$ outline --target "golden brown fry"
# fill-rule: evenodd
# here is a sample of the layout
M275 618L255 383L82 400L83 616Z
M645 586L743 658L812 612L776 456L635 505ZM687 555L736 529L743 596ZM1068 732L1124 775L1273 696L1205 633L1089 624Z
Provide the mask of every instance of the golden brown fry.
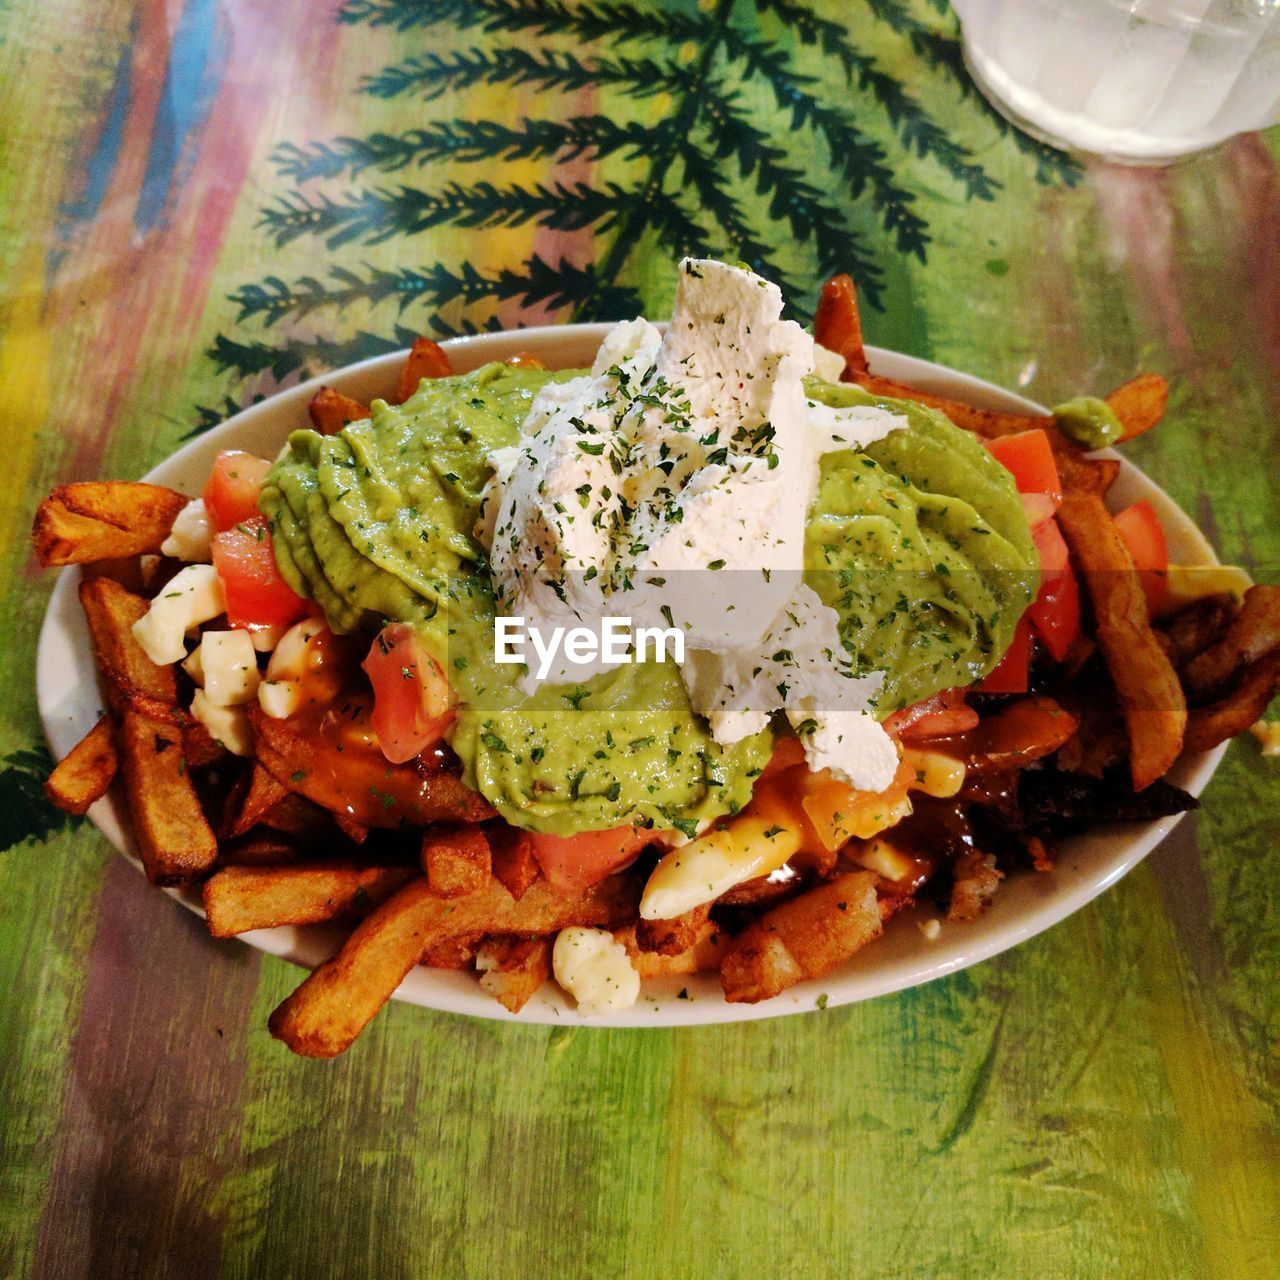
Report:
M315 970L272 1014L269 1025L272 1034L304 1057L331 1057L346 1050L411 969L431 949L452 940L480 934L546 935L573 924L608 926L634 915L639 889L634 879L623 874L612 876L575 899L559 896L544 881L530 887L518 903L495 878L480 892L463 898L445 899L433 894L425 877L409 883L358 926L336 956Z
M184 751L189 768L196 769L205 768L231 759L231 753L208 732L204 725L197 721L192 720L182 725L183 733Z
M772 997L796 983L826 974L884 932L876 891L877 878L874 872L860 871L846 874L767 911L732 941L721 965L720 975L726 1001L752 1003Z
M855 287L851 277L845 273L831 278L823 288L815 315L814 328L815 339L821 346L844 357L846 378L852 373L866 373L868 368Z
M1280 688L1280 651L1274 651L1250 665L1245 671L1232 691L1218 701L1206 706L1195 708L1189 712L1185 744L1190 750L1207 751L1248 728L1264 715L1269 704Z
M1171 614L1162 616L1159 620L1157 635L1174 665L1180 668L1223 638L1238 608L1236 600L1230 593L1223 592L1194 600Z
M1181 752L1187 720L1186 702L1177 674L1152 630L1145 595L1131 559L1101 498L1095 494L1067 493L1057 512L1058 523L1082 572L1084 584L1094 608L1097 638L1120 701L1130 743L1130 771L1135 791L1141 791L1166 773Z
M706 904L671 919L659 920L638 919L634 931L634 939L637 950L668 956L680 954L692 946L709 918L710 904Z
M220 864L227 866L244 866L253 867L286 865L298 861L302 856L302 852L294 842L285 836L265 828L260 828L241 838L220 845Z
M191 783L183 753L181 732L172 725L128 708L123 713L117 733L117 745L134 832L145 871L153 884L175 885L199 876L215 865L218 847Z
M476 892L486 886L491 874L491 853L484 832L475 826L437 826L424 833L420 854L421 866L434 892L443 897L457 897Z
M1040 427L1056 433L1055 420L1051 415L1021 414L1007 413L981 409L943 396L921 390L889 378L863 371L855 371L850 379L876 396L908 400L927 405L944 413L956 425L988 438L994 438Z
M458 971L473 969L483 935L473 935L468 937L449 941L437 945L425 953L420 962L423 966Z
M241 836L263 821L267 814L289 794L288 789L260 764L254 761L248 770L241 775L228 796L219 835L225 840Z
M80 583L79 595L88 622L97 666L104 678L108 700L117 711L136 701L135 694L150 702L146 709L161 720L176 711L177 693L173 668L152 663L132 634L132 627L149 609L149 601L128 591L110 579L96 578Z
M335 434L350 423L370 418L370 408L342 394L330 387L324 385L313 397L308 406L308 413L316 430L323 434Z
M362 916L418 875L417 869L406 864L378 866L336 860L303 865L270 867L228 866L216 872L203 886L203 902L211 936L230 937L255 929L326 922Z
M402 403L417 391L421 380L450 376L452 368L448 355L433 341L423 338L417 338L412 345L406 364L398 380L396 403Z
M292 790L328 810L342 810L364 827L397 829L406 826L424 826L438 822L479 822L494 815L491 808L479 794L468 789L457 774L441 768L424 768L416 762L391 766L377 753L346 752L340 756L290 722L265 716L257 707L249 709L255 736L255 752L259 761Z
M103 717L58 764L44 784L44 792L49 801L64 812L82 816L94 802L106 793L116 773L118 765L110 721Z
M188 500L184 495L163 487L144 483L91 481L58 486L38 507L32 529L36 552L41 564L47 567L114 559L158 551L171 530L175 518Z
M1241 670L1280 647L1280 586L1254 585L1246 592L1242 603L1221 639L1188 663L1183 673L1184 683L1193 696L1208 696L1231 685Z
M1169 390L1167 381L1159 374L1147 373L1138 376L1111 392L1105 399L1124 428L1121 440L1131 439L1154 427L1163 417L1167 404Z
M731 940L726 932L710 920L706 920L698 930L687 948L675 954L664 954L640 949L635 938L636 926L632 925L616 930L614 935L626 948L632 964L642 979L678 976L711 971L719 968Z
M481 988L513 1014L517 1013L549 977L551 969L551 941L547 938L497 938L487 938L479 948L475 958Z
M956 860L953 870L953 883L947 913L948 920L955 922L971 922L977 920L993 900L1004 874L999 870L994 856L975 849L967 851Z
M487 833L491 851L491 872L518 901L528 888L541 877L541 870L533 851L534 847L529 833L500 821L489 825Z

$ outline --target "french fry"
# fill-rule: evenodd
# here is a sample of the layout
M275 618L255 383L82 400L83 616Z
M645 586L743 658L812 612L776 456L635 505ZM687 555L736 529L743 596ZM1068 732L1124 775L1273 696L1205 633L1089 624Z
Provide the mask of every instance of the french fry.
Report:
M37 557L45 567L87 563L157 552L171 530L176 515L189 501L184 495L164 487L136 482L104 482L92 481L59 486L38 506L32 530Z
M1153 632L1143 589L1128 552L1100 496L1086 493L1067 493L1057 512L1058 523L1079 565L1095 612L1097 639L1120 700L1130 744L1130 771L1135 791L1142 790L1166 773L1181 752L1187 720L1186 700L1175 670Z
M122 714L116 741L132 823L144 868L152 884L173 885L195 878L212 868L218 856L218 846L192 786L182 748L182 733L169 723L128 708Z
M547 938L488 938L479 947L475 959L481 988L515 1015L550 976L552 942Z
M148 702L148 710L163 719L167 711L176 714L177 691L173 668L152 663L132 634L132 625L148 611L149 602L108 578L93 578L80 583L79 596L88 623L97 666L104 679L108 701L117 711L136 702L135 694Z
M342 394L331 387L323 386L312 398L308 405L308 413L314 427L322 434L335 434L350 423L370 418L370 408Z
M448 355L432 340L417 337L412 345L407 361L398 380L396 403L402 403L416 392L422 380L450 376L453 371Z
M365 827L398 829L404 826L423 826L438 822L478 822L492 816L493 811L478 793L469 790L456 774L440 768L420 768L416 764L390 765L379 755L349 751L335 759L326 756L322 767L318 767L317 742L289 722L262 715L259 708L250 708L250 718L255 732L255 752L257 759L287 787L329 810L345 809L351 818Z
M754 1002L771 998L798 982L824 975L882 934L883 929L876 891L876 874L868 871L850 872L768 910L732 941L720 967L721 984L728 1002Z
M488 826L487 832L491 853L491 872L518 901L532 884L541 877L541 869L535 858L533 843L528 833L502 821Z
M475 826L448 825L430 829L423 836L420 855L421 866L434 892L443 897L457 897L479 891L488 883L491 873L491 852L484 832Z
M846 377L852 373L867 373L868 367L864 347L855 287L851 277L842 273L830 279L823 288L815 315L814 328L815 339L821 346L844 357Z
M44 784L44 792L49 801L64 812L82 816L94 802L106 793L117 771L118 761L113 741L111 722L103 717L58 764Z
M671 955L640 949L636 939L637 925L630 925L614 931L614 935L626 948L632 964L642 979L680 976L718 970L730 942L729 935L711 920L706 920L698 929L685 949Z
M1224 592L1197 598L1173 613L1160 617L1157 635L1175 667L1181 667L1220 641L1226 633L1237 611L1237 602L1231 594Z
M705 904L674 918L653 920L641 918L635 923L634 940L636 949L666 956L679 955L693 946L709 918L710 904Z
M474 935L441 943L431 949L423 955L420 963L428 967L459 971L472 969L475 963L477 952L482 941L482 935Z
M246 772L241 775L229 794L219 834L224 839L232 839L243 835L263 821L267 814L289 795L287 788L259 763L254 761Z
M1189 662L1183 673L1184 684L1193 696L1207 696L1229 686L1242 670L1280 647L1280 586L1253 585L1246 593L1242 603L1221 639Z
M196 769L205 768L231 759L231 753L211 735L205 726L199 722L193 720L183 724L183 733L184 751L189 768Z
M418 875L417 869L407 864L378 866L337 860L294 866L256 867L240 865L224 867L204 882L203 903L211 936L230 937L255 929L326 922L364 915Z
M1167 381L1159 374L1147 373L1138 376L1113 391L1104 398L1123 426L1122 440L1129 440L1151 429L1163 418L1167 403L1169 390Z
M953 881L946 919L954 922L971 922L977 920L990 904L1004 875L997 867L995 856L975 849L967 851L956 860L953 870Z
M1187 717L1186 746L1193 751L1207 751L1248 728L1263 716L1270 702L1280 688L1280 651L1273 651L1247 667L1231 692L1217 702L1192 709Z
M221 843L219 862L225 866L244 866L253 867L286 865L298 861L303 855L297 844L288 837L265 828L260 828L239 839Z
M271 1034L305 1057L333 1057L347 1049L422 956L443 943L478 934L546 935L573 924L607 927L635 914L637 884L625 874L612 876L575 899L560 896L544 881L531 886L517 903L495 878L480 892L461 898L445 899L433 893L425 877L411 881L358 926L335 957L318 968L270 1015Z

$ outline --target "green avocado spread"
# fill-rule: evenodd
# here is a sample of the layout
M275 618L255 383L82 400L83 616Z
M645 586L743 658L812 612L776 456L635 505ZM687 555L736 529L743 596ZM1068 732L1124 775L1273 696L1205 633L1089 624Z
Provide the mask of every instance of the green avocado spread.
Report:
M410 623L445 671L461 703L449 737L469 783L515 826L560 835L632 824L694 832L700 822L744 806L773 746L768 729L728 747L715 742L705 722L691 710L678 667L669 661L620 665L577 686L543 685L530 697L517 688L520 667L494 661L494 602L484 549L474 536L492 450L515 443L533 398L546 382L578 376L490 364L470 374L427 381L400 407L374 401L371 417L330 436L297 430L267 479L260 506L271 522L276 559L292 588L317 600L335 632L376 631L386 619ZM864 449L826 453L805 539L806 581L839 614L841 638L860 672L886 672L877 707L880 717L941 689L973 683L994 668L1035 591L1037 558L1012 478L976 440L927 407L868 396L862 389L809 379L807 395L831 405L879 404L905 416L909 424Z

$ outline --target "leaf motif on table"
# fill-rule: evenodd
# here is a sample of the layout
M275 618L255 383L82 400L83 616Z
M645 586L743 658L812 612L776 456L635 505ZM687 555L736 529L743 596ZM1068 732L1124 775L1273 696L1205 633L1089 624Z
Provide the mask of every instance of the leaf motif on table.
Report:
M43 840L53 833L68 829L78 821L49 804L41 788L53 766L53 760L44 745L35 748L18 750L0 758L0 853L29 840Z
M211 354L218 369L236 382L311 373L402 346L419 331L439 337L506 326L525 309L567 320L612 320L646 310L645 262L695 254L742 261L780 284L801 320L826 275L849 270L871 306L882 302L885 261L895 255L925 262L931 241L928 218L904 173L921 172L958 199L994 201L1002 185L921 94L920 78L965 102L1033 160L1041 183L1076 181L1074 162L1010 129L972 88L948 6L900 0L868 0L844 22L824 17L809 0L714 0L693 10L624 0L348 0L337 15L341 25L392 30L399 56L361 77L356 91L372 103L395 103L400 127L278 145L271 159L284 186L259 212L265 254L289 260L300 245L323 264L296 273L280 268L235 290L236 330L217 335ZM500 232L523 228L554 234L572 250L533 249L511 262L494 246ZM461 259L432 260L428 233L440 229L467 248ZM537 115L524 117L503 109L515 91L537 91ZM911 68L910 84L888 70L889 60ZM390 324L369 321L379 307L395 308ZM204 407L196 431L223 416ZM457 103L450 119L436 103Z

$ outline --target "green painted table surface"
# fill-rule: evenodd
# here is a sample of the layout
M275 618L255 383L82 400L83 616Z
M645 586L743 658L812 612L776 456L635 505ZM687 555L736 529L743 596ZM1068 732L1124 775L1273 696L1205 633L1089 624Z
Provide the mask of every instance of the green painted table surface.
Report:
M869 338L982 375L1051 403L1154 367L1174 384L1169 420L1131 451L1198 518L1224 555L1265 575L1279 563L1280 135L1247 137L1168 172L1076 165L1013 134L972 93L946 6L926 0L719 0L701 5L612 0L278 0L11 0L0 8L0 398L5 473L0 507L0 1272L58 1277L434 1276L1248 1278L1279 1274L1280 774L1249 739L1234 744L1199 813L1125 881L1074 917L1004 956L932 985L862 1005L755 1024L647 1032L504 1026L393 1005L339 1062L302 1062L266 1035L265 1018L299 973L240 944L210 942L196 920L148 888L87 824L67 825L42 805L32 659L51 578L33 565L25 534L40 493L70 478L139 475L190 435L280 385L425 333L666 310L675 258L686 250L742 256L790 285L803 316L824 273L852 269L870 297Z

